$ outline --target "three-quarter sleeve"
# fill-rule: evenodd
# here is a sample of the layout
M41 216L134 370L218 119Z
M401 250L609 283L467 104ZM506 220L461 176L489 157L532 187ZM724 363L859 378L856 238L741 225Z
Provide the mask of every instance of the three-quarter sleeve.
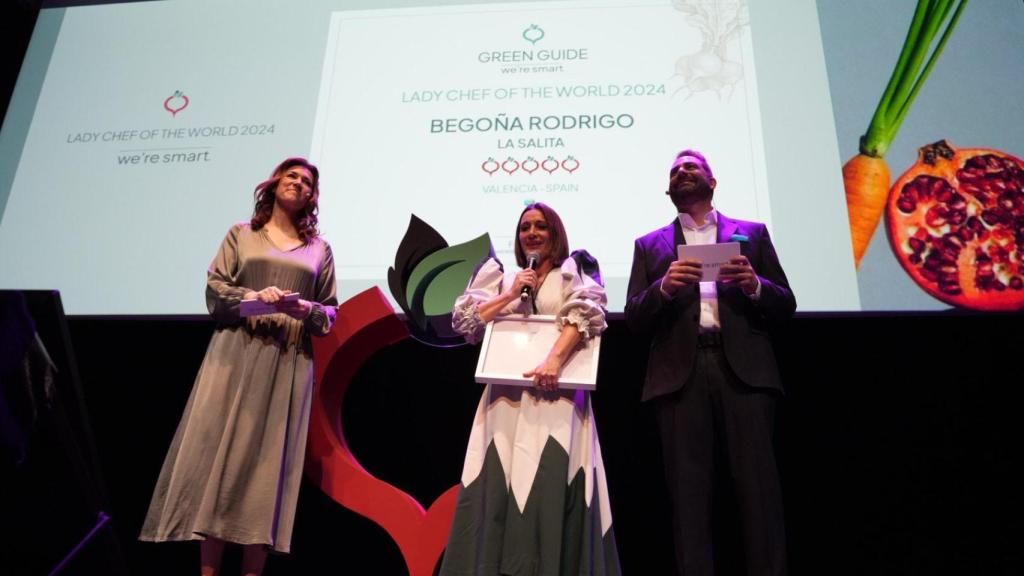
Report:
M332 251L329 245L321 239L324 249L324 254L318 270L314 297L310 302L312 306L312 310L304 322L307 331L314 336L323 336L330 332L336 318L337 310L337 305L335 268Z
M240 319L239 310L239 304L249 289L238 284L238 277L240 265L240 260L238 248L238 241L241 224L235 224L228 232L221 245L208 270L207 277L206 300L209 313L217 321L221 323L234 323Z
M504 273L502 264L494 258L487 258L476 271L470 281L464 293L456 299L453 309L452 318L452 328L458 333L463 335L468 343L474 344L482 340L485 330L486 324L481 318L478 311L478 306L492 298L501 292Z
M573 258L567 258L563 263L560 270L563 278L563 303L557 315L557 323L560 328L567 324L572 324L578 329L585 340L603 332L607 325L605 318L605 308L607 304L607 297L604 287L595 279L581 271Z

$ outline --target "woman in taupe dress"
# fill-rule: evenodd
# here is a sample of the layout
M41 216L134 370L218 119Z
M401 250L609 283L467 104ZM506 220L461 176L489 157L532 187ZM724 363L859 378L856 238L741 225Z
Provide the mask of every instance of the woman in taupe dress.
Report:
M288 552L301 477L314 377L310 337L328 334L336 314L334 262L329 244L319 237L317 227L318 169L303 158L289 158L276 167L271 177L256 188L252 221L232 225L209 269L206 296L209 312L218 323L160 475L140 538L147 541L201 540L202 575L218 574L226 541L243 545L242 573L257 575L262 571L267 551ZM273 313L244 317L240 312L240 302L255 299L273 307ZM294 292L299 298L284 298Z

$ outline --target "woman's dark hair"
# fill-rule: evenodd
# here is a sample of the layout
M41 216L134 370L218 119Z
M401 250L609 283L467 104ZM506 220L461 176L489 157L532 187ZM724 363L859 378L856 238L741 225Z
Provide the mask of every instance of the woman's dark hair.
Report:
M549 206L540 202L534 202L525 207L517 221L515 239L515 253L517 265L522 268L527 267L527 258L519 240L519 227L526 212L533 210L541 211L548 225L549 239L551 246L551 258L554 266L560 266L569 255L568 242L564 226L558 214Z
M257 186L254 192L255 204L252 218L250 224L253 230L260 230L270 219L276 199L276 188L281 178L287 170L296 166L302 167L308 170L312 177L311 194L302 210L297 214L294 224L302 241L307 242L319 235L318 224L319 173L317 167L304 158L298 157L292 157L281 162L274 170L270 178Z

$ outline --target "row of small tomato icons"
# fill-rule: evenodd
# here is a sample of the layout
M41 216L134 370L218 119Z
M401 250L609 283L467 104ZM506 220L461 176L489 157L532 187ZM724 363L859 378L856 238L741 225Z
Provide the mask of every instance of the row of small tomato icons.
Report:
M500 162L491 156L481 164L481 169L490 176L500 171L504 172L510 175L520 170L532 175L540 169L549 174L562 170L570 174L579 169L581 162L571 155L560 161L552 156L540 161L531 156L521 161L517 160L511 156Z

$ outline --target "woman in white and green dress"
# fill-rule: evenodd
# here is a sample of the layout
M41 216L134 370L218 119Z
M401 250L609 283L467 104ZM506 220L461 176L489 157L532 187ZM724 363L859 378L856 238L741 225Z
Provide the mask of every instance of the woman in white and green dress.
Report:
M481 340L486 324L499 315L530 313L555 316L561 333L544 361L523 376L533 379L533 387L486 385L471 430L456 512L440 574L447 576L620 574L601 452L588 391L559 388L558 379L561 367L574 349L605 329L606 296L595 261L583 251L570 255L564 228L555 210L539 202L525 207L517 226L516 259L522 270L505 272L501 263L492 257L481 264L464 294L455 301L452 326L472 343ZM536 267L528 267L529 258L536 259ZM526 286L530 297L520 298Z
M161 471L139 539L149 541L201 540L201 574L218 575L225 542L243 545L242 574L257 575L262 571L268 550L288 553L301 478L314 378L311 337L328 334L336 316L335 276L332 251L317 232L318 170L303 158L289 158L276 167L270 178L257 186L252 221L231 226L208 271L206 298L209 312L218 323ZM240 302L255 299L275 308L271 314L241 318ZM298 299L285 296L297 292Z

